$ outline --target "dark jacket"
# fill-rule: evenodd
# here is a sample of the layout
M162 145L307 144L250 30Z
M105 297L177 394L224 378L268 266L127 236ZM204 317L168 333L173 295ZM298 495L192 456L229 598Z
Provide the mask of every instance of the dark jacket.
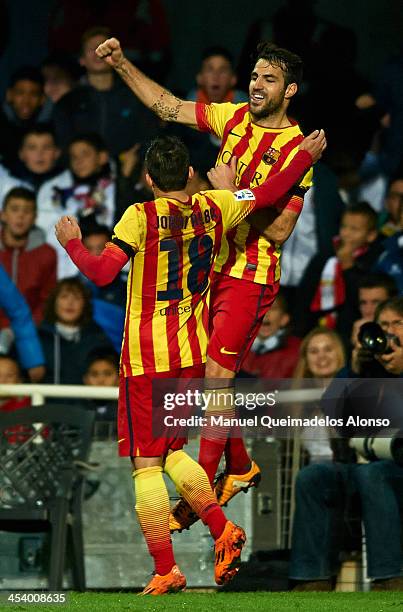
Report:
M68 93L55 105L53 117L58 143L61 147L65 147L74 135L84 132L96 132L103 138L110 153L114 156L130 148L136 143L150 140L157 133L158 123L156 117L139 102L132 93L120 80L116 80L112 89L107 91L99 91L89 85L85 84L79 86Z
M88 359L91 352L99 348L109 347L112 352L114 350L112 345L99 326L94 323L92 323L80 329L80 336L78 341L69 341L63 338L58 332L56 326L45 322L39 327L39 334L45 356L46 374L43 383L66 384L83 384L83 377L86 371Z

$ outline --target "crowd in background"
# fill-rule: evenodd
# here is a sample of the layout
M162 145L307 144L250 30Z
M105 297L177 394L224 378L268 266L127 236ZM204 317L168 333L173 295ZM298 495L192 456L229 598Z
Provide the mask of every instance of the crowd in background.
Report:
M100 289L81 275L54 237L54 224L64 214L78 217L86 248L98 255L110 238L114 224L130 204L153 198L145 183L143 161L148 142L161 131L177 133L189 147L195 175L188 187L190 194L209 187L206 171L214 165L220 144L215 138L178 125L164 124L143 107L104 61L95 56L95 48L112 33L118 35L130 58L148 74L163 83L169 61L169 34L159 2L154 3L152 34L144 25L134 33L125 22L125 2L120 3L121 11L97 15L86 13L86 2L59 2L69 18L49 32L51 54L41 66L22 66L11 76L0 112L0 217L0 383L39 382L61 384L118 385L118 356L123 330L126 294L126 270L111 284ZM355 69L356 40L351 30L329 24L314 38L314 17L305 12L294 36L291 31L286 9L281 10L271 24L273 41L301 54L306 64L305 81L290 113L299 121L306 134L315 127L327 130L328 152L314 168L313 186L306 195L303 211L293 233L283 248L281 292L264 319L258 335L243 364L241 376L256 378L311 378L314 385L333 377L344 368L345 375L360 375L357 361L359 325L375 319L377 306L390 298L397 317L392 334L403 341L403 278L403 122L402 55L392 58L383 68L376 85L367 82ZM203 102L247 102L249 55L264 34L262 24L255 24L246 36L237 73L230 52L219 46L207 48L195 70L195 88L185 93L177 83L179 95ZM328 440L311 440L306 431L306 446L313 462L330 460L333 454ZM0 399L2 411L30 405L28 398ZM96 405L98 419L114 419L114 405ZM403 361L384 368L387 376L402 376Z

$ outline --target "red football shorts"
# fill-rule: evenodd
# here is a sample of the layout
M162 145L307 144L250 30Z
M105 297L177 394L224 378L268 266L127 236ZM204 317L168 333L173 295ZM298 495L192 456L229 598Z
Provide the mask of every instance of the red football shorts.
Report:
M211 286L209 321L210 329L210 338L207 352L208 356L223 367L237 373L256 336L264 316L272 304L279 290L279 282L268 286L255 283L247 280L234 278L220 273L214 273Z
M145 374L120 378L118 410L118 439L120 456L143 457L152 457L165 456L169 450L180 450L187 441L187 437L169 436L172 431L168 427L164 429L162 424L163 420L162 391L160 399L153 389L152 382L158 379L200 379L204 378L205 365L201 364L167 372ZM153 429L153 419L156 415L159 420L158 429L160 436L154 438ZM181 381L174 391L186 392L186 381Z

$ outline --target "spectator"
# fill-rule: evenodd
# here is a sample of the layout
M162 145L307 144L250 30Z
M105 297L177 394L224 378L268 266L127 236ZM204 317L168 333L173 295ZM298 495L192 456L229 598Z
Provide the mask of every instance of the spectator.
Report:
M62 54L55 54L48 57L42 64L41 69L44 80L44 91L46 96L55 104L66 94L70 92L74 88L77 83L79 72L79 66L66 55Z
M60 155L60 151L56 144L53 128L48 124L39 124L28 129L23 137L19 151L19 158L17 162L11 166L13 176L36 191L38 191L42 184L54 177L60 170L57 165L58 160Z
M7 194L1 214L2 227L0 237L0 261L26 300L31 310L34 321L37 325L42 321L44 305L49 294L56 284L56 276L57 258L55 250L49 245L45 243L44 234L39 228L35 227L36 209L35 195L32 191L21 187L13 189ZM9 323L5 317L0 315L0 328L8 327Z
M44 321L41 326L39 332L45 356L47 370L45 382L57 384L81 384L86 370L87 359L91 352L102 347L108 347L110 351L114 351L108 339L92 318L92 311L89 292L78 278L66 278L58 282L46 305Z
M76 274L77 270L56 239L54 233L55 222L63 215L72 215L77 217L85 224L93 223L94 217L97 222L111 227L115 218L116 196L116 182L111 170L108 153L105 144L97 134L89 133L76 136L72 140L68 149L69 161L69 168L43 184L38 194L38 225L45 231L48 241L56 250L58 254L58 278L62 278Z
M87 369L83 378L84 384L91 386L119 387L119 357L117 353L106 351L97 351L89 357ZM99 400L94 400L90 402L90 408L96 410L96 420L107 421L116 421L117 413L117 401Z
M15 385L23 382L22 372L18 363L12 356L0 355L0 384L11 384ZM30 397L15 397L17 396L6 397L0 396L0 413L11 412L16 410L31 407L31 402ZM22 425L7 428L4 433L8 443L13 444L13 443L22 442L27 438L27 433L26 426Z
M359 309L361 317L354 322L351 339L352 346L355 346L357 339L359 329L363 323L373 321L375 316L375 312L378 305L387 300L393 297L398 293L394 279L386 274L378 273L373 273L363 277L359 284L358 295Z
M400 224L400 211L403 204L403 176L397 176L390 181L385 201L385 215L382 221L381 233L385 236L388 237L392 236L401 229Z
M359 203L346 209L342 216L339 235L334 239L335 255L327 259L320 252L315 256L300 283L297 295L300 308L297 312L299 317L298 332L306 333L315 323L319 322L331 328L337 327L347 345L348 343L353 323L359 316L358 303L358 284L361 277L373 267L382 249L376 228L377 222L377 215L367 203Z
M403 505L403 469L391 460L380 460L367 463L356 463L356 457L348 446L348 440L340 440L339 444L334 445L334 463L318 464L305 467L299 473L296 484L296 500L290 570L290 577L298 582L297 590L308 591L320 591L331 590L339 564L339 555L343 539L340 518L344 517L354 495L358 495L361 505L361 516L365 527L368 575L372 581L372 590L403 590L403 579L401 569L401 523L400 510ZM366 376L364 389L370 390L360 415L383 417L393 412L395 400L390 393L391 387L375 381L371 384L370 378L403 377L403 298L393 298L377 307L375 319L386 332L397 336L400 346L391 340L392 352L375 358L359 347L353 357L351 367L340 372L341 376ZM347 386L342 391L339 384L336 390L335 380L325 394L324 411L331 407L334 416L334 399L341 406L343 416L355 409L354 403L358 401L359 394L352 395ZM368 367L368 358L378 365L377 369ZM401 396L397 410L401 415ZM356 435L363 435L358 428Z
M23 368L27 370L31 382L39 382L45 374L44 362L45 363L42 349L39 340L27 303L7 274L0 264L0 309L3 309L10 321L11 328L1 330L0 335L0 354L7 354L14 340L20 362Z
M0 127L2 135L0 150L6 165L14 163L17 159L17 153L23 136L27 130L35 124L49 119L51 112L51 105L46 103L43 87L43 79L39 70L33 67L27 66L19 69L11 77L7 91L6 98L0 117Z
M296 389L302 384L304 379L310 379L309 386L314 386L324 389L328 383L345 364L345 354L343 344L340 337L335 331L322 327L316 327L305 337L301 345L299 359L294 372L294 385ZM330 459L332 455L329 436L331 432L326 428L313 428L305 427L302 432L302 443L309 456L311 463ZM316 414L323 416L318 405L314 404L310 408L312 416Z
M102 287L98 287L84 276L80 272L79 277L82 281L90 290L92 297L93 317L95 322L101 327L112 343L116 351L120 353L123 335L125 315L126 297L126 283L119 274L111 283ZM108 227L95 224L83 232L83 243L90 253L94 255L100 255L111 238L111 234Z
M249 352L243 361L240 376L252 376L266 379L287 378L291 377L297 363L300 340L290 334L290 317L287 303L281 289L275 300L263 319L262 324Z
M214 102L219 103L224 102L239 103L248 101L248 97L246 93L235 89L237 78L234 69L232 56L224 47L216 46L204 50L200 69L196 77L197 89L192 90L187 94L187 99L208 104Z
M400 229L394 235L389 237L383 244L384 251L380 256L375 266L375 269L387 274L394 279L400 294L403 294L403 200L400 207Z
M104 140L111 155L116 156L137 144L150 139L155 135L158 124L152 113L143 107L120 80L114 77L113 69L95 54L95 48L110 35L109 29L102 27L94 27L83 34L80 61L86 73L79 85L60 99L55 107L53 116L59 145L65 147L73 135L86 131L95 132Z

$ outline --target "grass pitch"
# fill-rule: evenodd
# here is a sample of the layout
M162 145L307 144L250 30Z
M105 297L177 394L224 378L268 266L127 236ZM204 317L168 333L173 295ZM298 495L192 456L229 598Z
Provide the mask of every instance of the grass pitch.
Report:
M371 593L292 593L266 592L244 593L187 593L155 597L138 597L134 594L126 593L117 593L89 592L81 594L69 592L67 605L15 605L9 606L17 610L44 610L52 612L59 610L99 612L131 611L170 612L250 612L270 611L275 612L289 611L302 612L395 612L403 611L403 592Z

